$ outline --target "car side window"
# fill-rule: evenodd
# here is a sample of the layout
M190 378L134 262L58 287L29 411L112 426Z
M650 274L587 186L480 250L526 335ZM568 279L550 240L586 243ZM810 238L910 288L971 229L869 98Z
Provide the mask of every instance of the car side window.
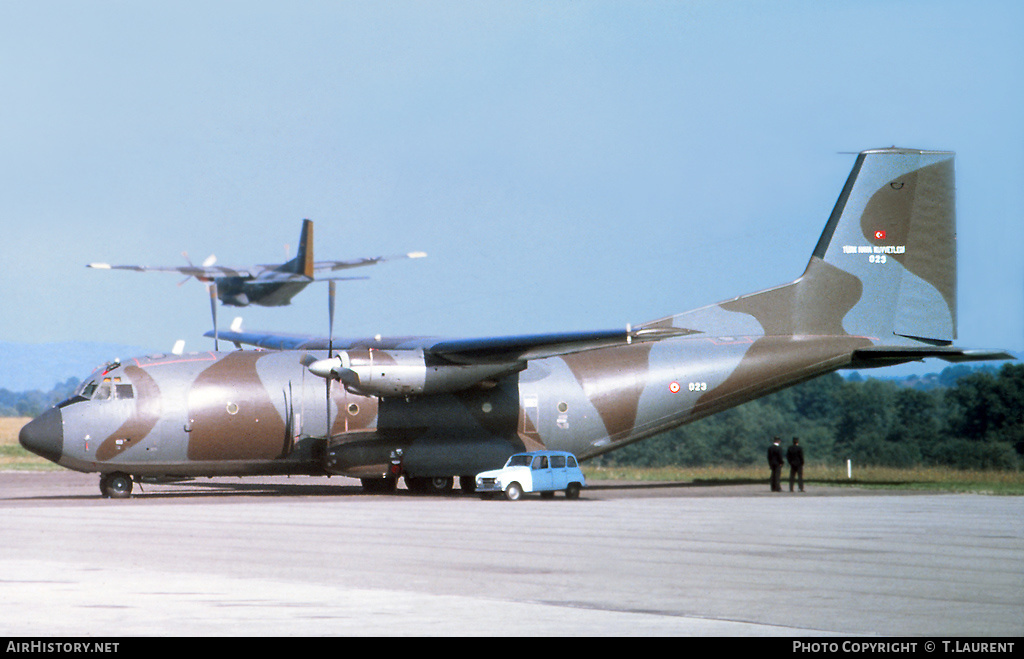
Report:
M533 462L532 469L537 470L542 469L546 469L548 466L547 456L536 456Z
M566 456L551 456L551 468L561 469L566 467Z
M576 460L574 456L568 456L567 459L569 468L577 468L578 466Z

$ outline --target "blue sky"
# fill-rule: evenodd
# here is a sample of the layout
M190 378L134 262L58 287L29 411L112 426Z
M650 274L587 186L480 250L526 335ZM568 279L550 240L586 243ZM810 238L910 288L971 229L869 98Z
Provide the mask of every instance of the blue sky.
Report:
M88 271L89 261L179 266L183 249L197 262L214 252L220 265L268 264L294 253L302 217L316 221L316 256L341 259L423 250L430 258L384 264L362 271L372 279L340 284L336 335L391 334L474 336L611 328L634 324L789 281L801 274L859 150L893 145L957 151L961 346L1024 350L1024 4L1017 2L620 2L547 0L540 2L5 2L0 5L0 296L0 341L39 343L84 340L168 350L181 337L190 349L209 349L209 302L203 285L170 274ZM247 328L326 334L326 285L310 287L289 308L240 310ZM240 312L221 308L222 327Z

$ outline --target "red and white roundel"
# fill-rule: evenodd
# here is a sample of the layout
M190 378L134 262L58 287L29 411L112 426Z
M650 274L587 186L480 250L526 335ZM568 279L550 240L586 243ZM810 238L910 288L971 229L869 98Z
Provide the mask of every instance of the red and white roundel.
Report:
M887 234L885 230L877 230L874 234L876 240L883 240L885 239Z
M669 386L669 389L671 393L677 393L681 390L681 386L678 382L672 381Z

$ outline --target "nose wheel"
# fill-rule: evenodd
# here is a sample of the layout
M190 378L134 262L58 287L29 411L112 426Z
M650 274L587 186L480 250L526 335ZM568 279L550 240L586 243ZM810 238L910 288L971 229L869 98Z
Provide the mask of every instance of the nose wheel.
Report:
M107 498L118 499L129 498L132 492L133 486L133 482L130 475L120 472L112 472L114 473L102 474L100 478L100 490L103 497Z

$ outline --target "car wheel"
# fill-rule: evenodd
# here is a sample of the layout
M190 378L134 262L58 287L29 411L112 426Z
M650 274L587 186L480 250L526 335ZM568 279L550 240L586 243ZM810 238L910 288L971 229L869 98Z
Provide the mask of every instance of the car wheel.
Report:
M569 484L566 489L565 493L567 498L572 499L578 499L580 495L581 488L579 483L574 483Z
M522 488L518 482L512 482L506 487L505 492L506 499L510 501L515 501L521 498L523 492Z

